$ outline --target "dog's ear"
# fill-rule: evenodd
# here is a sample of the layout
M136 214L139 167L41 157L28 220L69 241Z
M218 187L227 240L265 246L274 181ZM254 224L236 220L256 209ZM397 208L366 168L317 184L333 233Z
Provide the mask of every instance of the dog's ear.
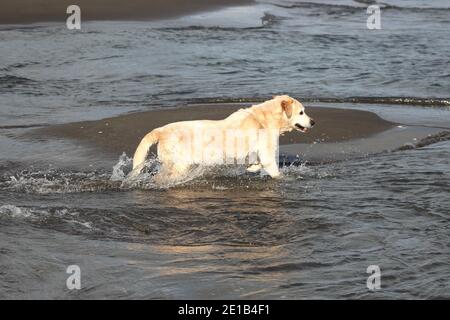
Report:
M290 118L291 118L293 112L293 108L292 103L293 105L293 100L291 99L283 99L281 102L281 106L283 111L285 112L287 117Z

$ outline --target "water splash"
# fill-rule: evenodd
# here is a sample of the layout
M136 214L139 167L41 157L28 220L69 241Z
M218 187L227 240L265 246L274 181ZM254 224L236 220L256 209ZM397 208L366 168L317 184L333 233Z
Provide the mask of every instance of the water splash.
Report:
M28 170L23 170L12 175L6 175L0 178L0 190L28 193L44 194L63 193L96 192L108 190L119 190L120 184L109 179L108 173L96 171L88 172L78 172L53 169L41 170L34 170L33 167Z
M138 173L132 171L132 159L124 152L110 171L95 170L86 172L51 168L45 169L32 167L12 174L5 174L0 177L0 190L33 194L54 194L117 191L144 190L162 190L179 187L200 188L206 187L216 190L225 190L235 188L265 188L271 178L263 171L256 173L248 173L245 166L209 166L193 165L186 173L175 180L162 170L160 163L155 155L151 156L143 164ZM326 177L328 173L323 173L323 169L313 169L300 161L281 163L282 180L287 181L309 178L319 178Z
M92 221L85 221L84 217L80 217L79 211L67 208L50 208L26 207L7 204L0 206L0 219L11 219L15 221L25 221L39 226L54 225L58 224L62 225L73 226L77 228L81 225L87 231L94 230L93 223Z
M126 155L125 151L119 158L118 163L113 166L112 173L110 179L112 181L120 181L124 180L128 173L131 172L132 166L132 159Z
M4 205L0 206L0 217L9 216L7 217L16 218L28 218L32 216L33 216L33 214L31 210L26 208L22 208L12 205Z

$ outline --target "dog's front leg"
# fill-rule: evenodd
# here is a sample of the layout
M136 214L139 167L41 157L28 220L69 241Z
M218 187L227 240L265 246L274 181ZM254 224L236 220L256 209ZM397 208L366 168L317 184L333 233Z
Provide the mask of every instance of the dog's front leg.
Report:
M260 163L265 171L273 178L280 178L280 173L277 160L278 158L278 132L274 132L273 130L268 130L260 135L259 144L258 148L259 152Z
M260 163L262 167L272 178L276 178L280 177L280 173L277 161L276 160L276 154L274 150L268 150L260 153Z
M280 178L280 172L277 164L275 160L274 162L273 162L263 165L265 171L273 178Z

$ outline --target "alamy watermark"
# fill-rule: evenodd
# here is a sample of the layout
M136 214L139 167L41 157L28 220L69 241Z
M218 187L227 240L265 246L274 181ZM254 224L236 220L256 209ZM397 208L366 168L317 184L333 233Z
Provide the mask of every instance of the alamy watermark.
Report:
M369 290L373 291L381 289L381 270L379 266L377 265L370 265L369 267L368 265L366 272L371 275L367 278L366 284Z
M171 150L176 159L181 162L196 163L202 163L221 164L226 165L235 164L239 165L248 163L251 164L257 162L259 158L272 157L278 159L279 141L279 130L263 129L230 129L224 130L212 129L194 130L181 130L170 135L167 139L172 140L170 145L176 146L176 150Z
M77 5L71 5L67 7L66 13L71 15L67 18L66 23L66 25L69 30L75 30L73 29L80 30L81 28L81 10L79 6Z
M367 14L369 14L369 16L366 23L368 29L371 30L377 30L381 29L381 10L379 6L377 5L372 5L367 8Z
M81 270L79 266L77 265L71 265L67 267L66 272L66 273L71 275L66 279L66 285L69 290L75 290L73 289L80 290L81 288Z

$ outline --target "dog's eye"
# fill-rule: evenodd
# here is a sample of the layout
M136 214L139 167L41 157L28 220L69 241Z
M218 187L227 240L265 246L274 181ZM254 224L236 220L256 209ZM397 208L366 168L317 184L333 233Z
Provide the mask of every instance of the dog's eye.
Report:
M301 110L300 115L303 115L305 113L302 111Z

